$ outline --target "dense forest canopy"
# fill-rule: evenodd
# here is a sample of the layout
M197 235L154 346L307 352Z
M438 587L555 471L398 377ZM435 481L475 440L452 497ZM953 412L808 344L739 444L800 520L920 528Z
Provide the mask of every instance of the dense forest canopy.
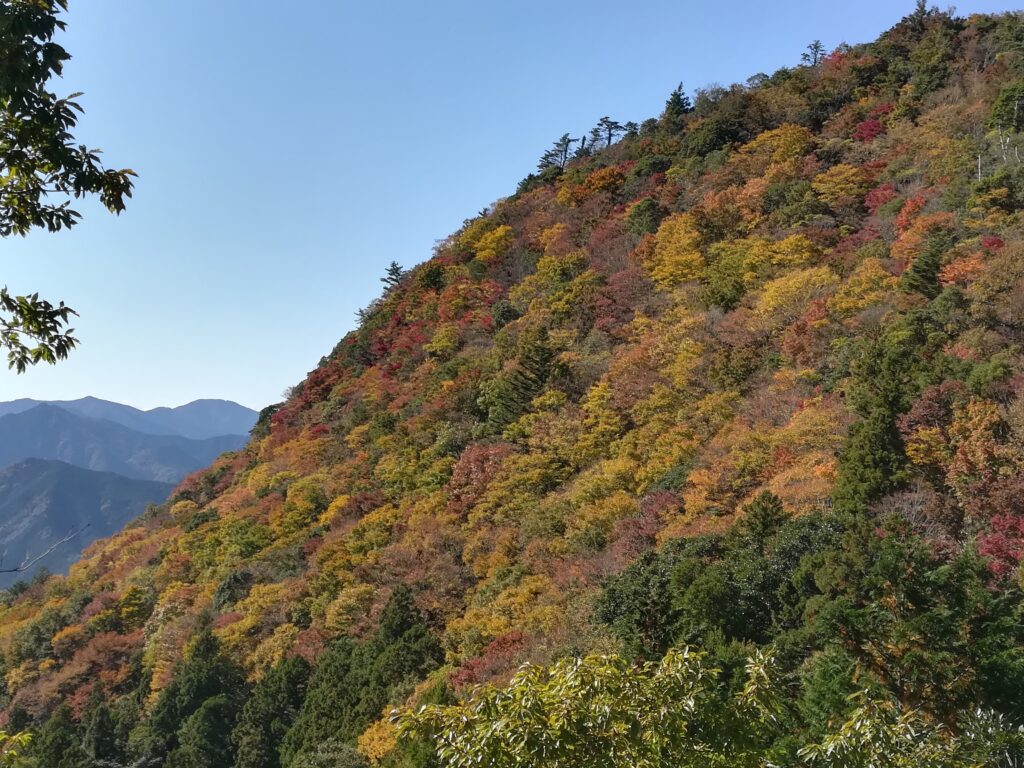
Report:
M872 44L793 52L797 64L734 86L672 91L660 116L637 123L602 117L592 131L564 133L512 195L470 220L415 269L389 268L381 297L285 401L264 411L247 447L185 480L170 499L115 536L92 546L66 577L42 577L4 592L0 601L0 703L7 732L33 734L16 761L37 766L140 765L300 768L304 766L965 765L1020 765L1024 713L1024 396L1024 159L1024 15L956 17L921 4Z

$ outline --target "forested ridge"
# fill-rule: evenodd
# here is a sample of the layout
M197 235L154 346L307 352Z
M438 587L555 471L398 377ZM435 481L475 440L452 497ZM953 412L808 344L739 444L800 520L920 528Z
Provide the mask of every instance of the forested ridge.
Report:
M282 402L263 411L247 447L183 481L169 502L88 549L66 577L38 578L0 593L0 697L4 731L30 733L15 766L153 765L237 768L352 766L1018 765L1024 760L1024 608L1021 561L1024 556L1024 163L1024 14L958 17L921 4L874 43L793 53L799 64L734 86L672 91L660 116L636 124L603 117L589 134L565 133L517 189L437 245L433 257L408 271L394 264L358 324Z

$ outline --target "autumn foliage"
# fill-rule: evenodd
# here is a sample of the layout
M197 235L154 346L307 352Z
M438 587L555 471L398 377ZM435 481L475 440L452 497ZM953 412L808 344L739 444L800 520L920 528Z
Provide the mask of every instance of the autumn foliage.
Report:
M248 447L184 481L169 503L88 550L68 574L18 586L0 601L0 701L8 721L38 729L59 712L84 732L108 727L113 758L240 749L209 735L248 716L246 738L289 733L287 759L311 747L337 702L342 753L358 765L357 743L381 765L429 765L398 760L385 706L464 695L478 683L507 680L522 662L548 663L567 655L615 651L652 657L676 644L701 643L730 680L754 649L776 641L803 725L811 731L847 714L851 679L883 689L938 723L979 704L1024 716L1019 584L1024 548L1024 358L1024 225L1024 171L990 119L997 95L1023 81L1024 68L1011 48L1024 32L1019 15L958 18L930 11L903 21L872 44L850 47L742 86L673 94L663 116L638 125L610 126L604 142L552 150L515 193L466 223L417 268L388 275L384 294L284 402L265 412ZM297 658L311 662L320 705L303 698L308 672Z

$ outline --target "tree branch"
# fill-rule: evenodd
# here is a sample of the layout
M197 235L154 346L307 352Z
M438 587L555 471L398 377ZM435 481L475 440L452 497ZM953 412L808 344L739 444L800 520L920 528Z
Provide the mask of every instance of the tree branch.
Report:
M65 537L53 543L46 551L35 557L22 562L19 566L12 568L0 568L0 574L7 573L17 573L24 572L56 550L61 545L69 541L90 527L90 523L85 525L69 534Z

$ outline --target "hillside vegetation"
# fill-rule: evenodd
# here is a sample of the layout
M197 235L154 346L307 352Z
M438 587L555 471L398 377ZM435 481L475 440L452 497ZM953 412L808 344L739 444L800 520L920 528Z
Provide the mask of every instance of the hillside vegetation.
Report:
M842 764L950 765L901 747L895 732L946 742L1024 720L1024 633L1020 561L1024 551L1024 222L1024 172L1019 147L1024 116L1024 16L955 17L922 7L875 42L826 52L811 45L802 64L732 86L672 93L661 116L636 125L605 119L584 143L565 135L511 196L469 221L414 270L389 269L383 295L361 313L359 324L281 404L263 412L248 446L182 482L169 503L88 550L68 574L8 590L0 609L0 665L7 730L35 732L27 760L51 767L147 759L166 766L434 765L434 728L453 710L436 709L401 742L386 712L408 702L455 705L481 683L505 685L523 662L545 665L513 680L507 711L581 700L605 713L610 689L701 715L703 729L735 734L721 760L668 738L618 756L506 755L494 765L621 765L760 764L831 760L828 739L877 736L905 760ZM612 736L688 728L675 714L654 725L628 700L617 713L632 725L598 742L569 711L551 719L552 745L613 743ZM770 657L774 708L752 726L737 713L758 700L758 664ZM596 680L610 681L595 703L566 659L589 653ZM473 714L512 728L488 693ZM455 741L441 755L447 765L474 765ZM488 747L469 719L454 719L468 729L462 746ZM684 645L707 653L678 668ZM653 671L664 656L671 686Z

